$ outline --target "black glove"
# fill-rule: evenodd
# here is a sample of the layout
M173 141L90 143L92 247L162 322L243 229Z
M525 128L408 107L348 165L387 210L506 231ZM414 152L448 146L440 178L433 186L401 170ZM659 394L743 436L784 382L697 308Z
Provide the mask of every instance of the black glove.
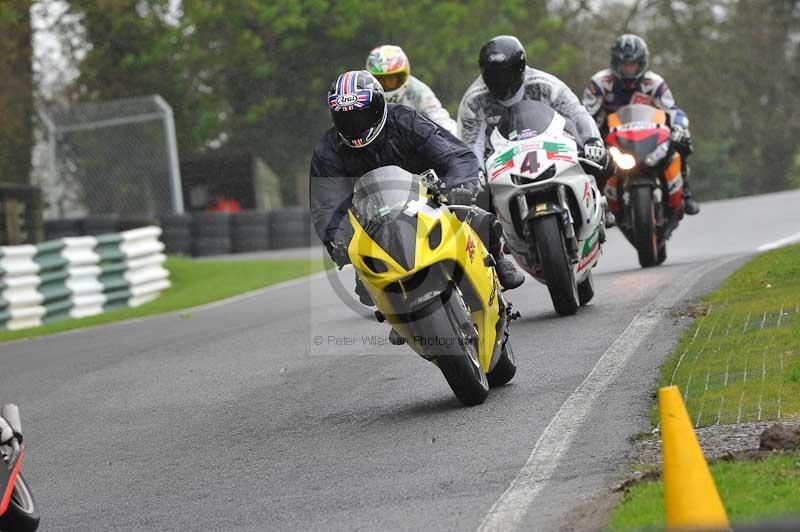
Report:
M693 150L691 133L688 128L677 126L673 126L671 133L671 140L676 150L683 155L691 154Z
M605 167L608 161L608 154L602 140L598 138L589 138L584 142L583 149L585 158Z
M338 241L333 241L327 240L325 245L331 258L336 264L339 270L340 270L346 265L350 263L350 261L347 246L345 243Z
M461 205L468 206L473 205L475 193L475 186L471 183L462 183L451 188L447 193L448 203L451 205Z

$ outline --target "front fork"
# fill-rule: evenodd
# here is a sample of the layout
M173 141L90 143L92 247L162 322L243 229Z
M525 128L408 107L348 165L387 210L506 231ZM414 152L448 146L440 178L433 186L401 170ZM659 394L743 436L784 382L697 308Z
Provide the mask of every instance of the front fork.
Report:
M663 207L662 203L663 197L663 190L662 192L659 182L654 185L637 185L640 186L652 186L652 196L655 206L657 223L659 227L663 224ZM623 205L626 212L626 219L630 221L630 187L627 187L622 194Z
M525 194L520 194L516 196L517 203L521 219L527 222L536 218L548 215L555 215L560 217L562 228L564 232L567 253L572 263L578 263L580 259L578 249L578 243L574 228L574 222L567 198L565 185L558 185L555 189L557 202L553 202L552 199L544 199L540 202L536 199L533 213L528 204L528 200ZM540 260L537 256L535 263L540 265ZM535 240L535 234L531 233L530 234ZM535 252L535 245L530 251Z

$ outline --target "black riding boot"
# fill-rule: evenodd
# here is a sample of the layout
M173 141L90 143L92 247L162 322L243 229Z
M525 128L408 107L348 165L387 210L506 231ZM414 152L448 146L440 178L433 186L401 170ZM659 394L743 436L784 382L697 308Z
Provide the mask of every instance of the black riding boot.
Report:
M361 303L366 306L373 306L375 305L369 293L361 281L357 274L355 280L355 292L358 296Z
M500 246L499 249L499 253L492 253L496 263L495 269L497 273L500 284L506 289L512 289L522 285L525 279L524 274L519 271L510 259L503 254Z
M700 211L699 205L693 198L689 182L690 170L687 161L688 156L692 151L681 153L682 161L681 159L682 166L681 171L682 171L684 191L683 194L684 212L689 215L697 215Z
M684 207L684 212L689 215L695 215L700 212L700 208L698 203L693 199L691 190L688 181L684 179L684 193L683 197Z
M511 260L503 255L502 226L494 214L490 191L484 187L477 187L474 206L478 212L470 221L470 225L477 233L495 261L495 268L500 284L506 289L512 289L521 285L525 279L524 274L518 270ZM469 204L473 202L466 202L460 204Z
M502 233L502 226L492 214L486 213L493 218L488 237L487 247L495 261L495 268L501 285L506 289L511 289L519 287L525 280L524 274L517 269L512 260L507 257L503 252Z

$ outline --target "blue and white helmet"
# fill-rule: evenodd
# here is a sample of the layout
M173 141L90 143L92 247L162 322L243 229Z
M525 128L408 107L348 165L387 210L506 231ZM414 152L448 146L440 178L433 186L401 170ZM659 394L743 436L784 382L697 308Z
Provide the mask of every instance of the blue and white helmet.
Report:
M328 93L328 103L335 129L346 144L353 148L359 148L367 146L379 135L385 124L387 111L383 88L373 75L365 70L344 72L332 85Z

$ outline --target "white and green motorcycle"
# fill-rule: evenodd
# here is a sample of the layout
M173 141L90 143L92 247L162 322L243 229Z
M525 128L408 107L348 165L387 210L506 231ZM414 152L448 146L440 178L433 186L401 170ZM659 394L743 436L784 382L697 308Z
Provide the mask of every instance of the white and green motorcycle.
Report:
M604 212L607 207L593 176L586 173L581 164L598 165L581 157L573 135L569 135L566 120L547 106L537 101L523 100L508 109L489 138L493 151L486 161L486 179L498 218L503 226L507 247L519 265L537 280L547 285L555 309L559 315L574 315L580 306L589 302L594 295L592 271L601 253L601 244L605 241Z

